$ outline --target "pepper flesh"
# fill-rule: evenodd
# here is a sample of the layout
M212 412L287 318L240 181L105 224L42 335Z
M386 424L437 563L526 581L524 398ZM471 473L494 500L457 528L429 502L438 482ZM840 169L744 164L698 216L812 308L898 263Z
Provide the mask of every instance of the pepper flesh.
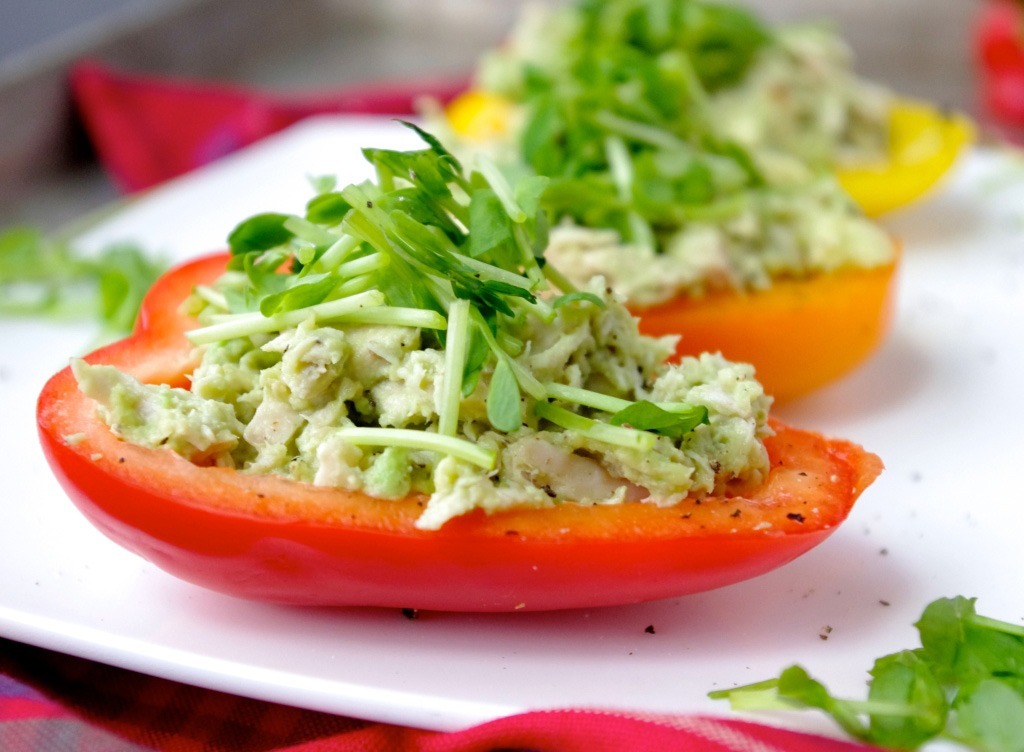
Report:
M695 298L679 297L663 304L633 311L640 319L640 331L650 335L683 334L677 347L677 356L697 354L706 351L720 351L728 359L755 364L757 378L778 403L800 397L843 376L864 362L881 344L890 326L894 308L896 263L872 269L851 269L804 279L778 279L769 288L748 293L726 291Z
M921 198L934 188L949 171L960 153L973 140L973 126L967 118L956 114L945 115L926 103L900 99L893 104L889 113L890 135L887 160L878 164L839 168L837 172L838 181L869 217L876 217L906 206Z
M460 611L546 610L631 603L713 589L772 571L823 541L846 517L856 499L881 471L881 460L855 445L772 423L777 434L766 441L773 467L765 483L663 508L649 503L591 506L568 503L549 509L523 509L487 516L479 511L450 521L439 531L419 531L413 526L425 500L421 495L390 502L343 490L317 487L283 478L194 465L168 450L145 448L119 440L97 416L93 403L80 392L68 368L49 380L38 402L38 424L44 451L59 481L85 516L110 538L184 580L239 597L292 604L381 606ZM146 381L184 385L196 359L182 332L195 325L179 308L193 285L211 282L223 271L226 257L219 254L182 266L162 277L146 299L135 334L86 357L89 362L113 364Z

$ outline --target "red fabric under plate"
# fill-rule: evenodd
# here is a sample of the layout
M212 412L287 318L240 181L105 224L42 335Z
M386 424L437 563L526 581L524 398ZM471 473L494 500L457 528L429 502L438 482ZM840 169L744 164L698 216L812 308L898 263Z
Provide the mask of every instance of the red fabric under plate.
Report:
M276 95L232 85L167 78L120 72L88 60L74 67L70 75L71 93L101 162L121 189L130 193L148 188L215 160L312 115L333 113L395 115L414 114L417 99L428 95L445 103L467 86L467 80L430 80L357 86L333 92L295 96Z
M736 720L681 716L666 716L595 710L559 710L525 713L451 733L432 732L368 722L239 697L164 680L0 639L0 749L4 752L133 752L140 750L171 752L374 752L409 750L413 752L478 752L528 750L539 752L597 752L616 750L646 752L863 752L867 747Z

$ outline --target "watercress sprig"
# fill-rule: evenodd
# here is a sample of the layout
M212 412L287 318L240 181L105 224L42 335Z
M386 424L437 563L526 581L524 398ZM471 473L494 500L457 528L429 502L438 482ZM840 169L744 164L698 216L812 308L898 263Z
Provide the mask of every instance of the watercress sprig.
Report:
M70 243L48 237L39 229L32 227L13 227L0 234L0 315L44 317L63 320L86 317L97 319L103 327L102 338L108 340L131 332L145 293L166 267L165 263L150 256L137 246L129 243L112 244L93 256L78 252Z
M894 749L914 749L933 739L951 740L979 752L1020 752L1024 747L1024 626L977 615L974 598L959 597L938 599L927 606L916 625L922 646L877 658L872 668L867 700L838 699L799 666L791 666L774 679L708 694L713 699L727 699L736 710L775 710L816 709L829 714L851 737Z

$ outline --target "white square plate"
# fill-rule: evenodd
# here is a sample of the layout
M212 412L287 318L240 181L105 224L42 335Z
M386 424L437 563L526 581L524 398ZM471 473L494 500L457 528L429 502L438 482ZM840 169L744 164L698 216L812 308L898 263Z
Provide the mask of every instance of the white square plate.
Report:
M888 342L870 363L836 385L777 411L787 422L856 440L883 457L888 469L861 499L845 526L818 549L774 573L712 593L627 607L581 611L495 615L426 614L414 621L393 610L291 608L239 601L180 582L108 541L79 515L52 478L35 437L34 402L46 378L90 346L92 326L0 321L0 473L0 635L200 686L346 715L433 729L452 729L528 709L595 706L675 713L730 713L725 705L707 700L707 691L766 678L797 661L840 693L862 697L867 670L876 656L917 644L912 624L932 598L960 594L979 597L979 611L1015 622L1023 618L1021 531L1024 527L1024 397L1024 172L1005 156L979 150L965 159L944 189L928 202L892 218L887 225L905 242L897 321ZM258 211L299 211L311 194L306 175L337 174L344 183L370 176L359 147L416 145L414 134L387 120L336 117L311 120L142 197L89 233L81 243L90 248L127 238L176 260L219 248L236 221ZM829 731L829 723L808 714L769 719L800 728Z

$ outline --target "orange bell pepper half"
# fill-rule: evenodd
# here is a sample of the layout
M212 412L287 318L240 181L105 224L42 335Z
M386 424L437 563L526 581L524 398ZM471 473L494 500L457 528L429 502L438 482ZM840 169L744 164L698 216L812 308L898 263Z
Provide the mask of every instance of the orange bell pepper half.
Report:
M727 291L696 298L678 298L659 305L634 311L640 318L640 330L649 335L682 334L676 356L699 354L705 351L720 351L729 359L753 363L759 380L778 403L802 396L843 376L866 360L884 339L891 322L894 307L896 263L872 269L857 269L817 275L808 279L777 279L770 288L746 293Z

